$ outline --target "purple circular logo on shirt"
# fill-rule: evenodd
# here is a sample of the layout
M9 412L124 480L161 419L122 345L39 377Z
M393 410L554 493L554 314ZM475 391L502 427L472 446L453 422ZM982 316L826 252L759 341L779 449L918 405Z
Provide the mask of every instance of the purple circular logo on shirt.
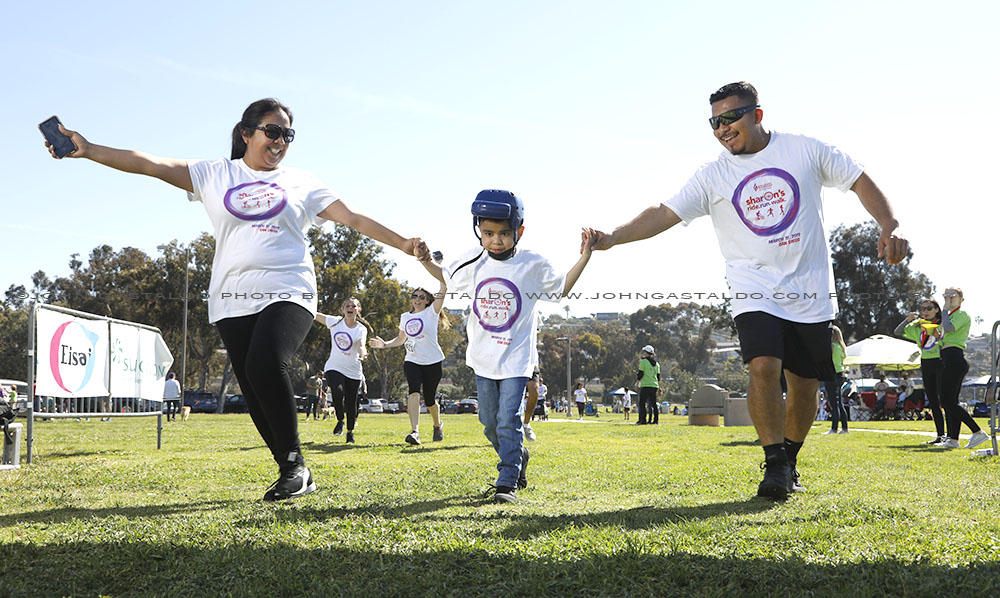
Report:
M342 351L348 351L354 345L354 340L347 332L339 331L333 334L333 338L335 345Z
M798 213L800 202L800 195L798 183L790 173L778 168L766 168L752 173L743 179L733 194L732 203L739 217L751 232L759 236L772 236L788 228L794 221Z
M405 322L404 327L405 333L410 336L415 337L422 333L424 326L422 319L418 318L413 318Z
M277 184L260 181L256 181L239 185L228 190L224 197L224 205L231 214L242 220L253 221L266 220L278 214L287 204L287 196L285 190Z
M520 314L522 301L520 292L513 282L500 278L489 278L480 283L477 288L473 305L473 311L484 329L491 332L504 332L512 327Z

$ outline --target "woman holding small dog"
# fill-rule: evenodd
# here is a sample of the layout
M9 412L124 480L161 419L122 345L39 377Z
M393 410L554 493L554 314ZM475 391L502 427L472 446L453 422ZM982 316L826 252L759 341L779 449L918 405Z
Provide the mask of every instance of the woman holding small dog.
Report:
M440 416L440 406L436 401L435 397L442 375L442 364L444 356L437 338L439 324L448 328L447 315L441 314L446 288L445 281L440 281L440 287L436 296L423 288L416 288L411 295L411 310L401 315L398 335L388 342L377 336L370 341L372 348L381 349L404 345L406 349L404 372L408 383L407 410L411 425L411 432L404 438L407 443L413 445L421 444L419 434L419 403L421 395L433 421L433 441L443 441L442 423Z

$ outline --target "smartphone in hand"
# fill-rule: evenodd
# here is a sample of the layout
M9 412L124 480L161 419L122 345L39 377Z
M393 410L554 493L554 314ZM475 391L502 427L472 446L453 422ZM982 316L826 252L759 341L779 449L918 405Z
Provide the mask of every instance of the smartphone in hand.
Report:
M39 128L45 138L53 148L57 158L62 158L68 155L77 149L69 137L59 131L60 122L57 116L53 116L39 124Z

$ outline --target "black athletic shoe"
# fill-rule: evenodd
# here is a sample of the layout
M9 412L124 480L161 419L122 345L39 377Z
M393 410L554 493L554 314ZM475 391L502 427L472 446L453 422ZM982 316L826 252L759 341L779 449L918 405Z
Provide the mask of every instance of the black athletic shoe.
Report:
M432 441L443 441L443 433L441 427L433 427L433 434Z
M518 479L517 480L516 485L517 489L523 489L527 487L527 481L526 472L530 455L528 450L526 447L522 447L522 461Z
M418 431L413 431L405 437L405 442L411 445L420 445L421 443L419 437Z
M303 465L295 465L282 473L278 480L270 486L263 497L263 501L276 501L300 497L313 492L316 488L309 469Z
M496 486L493 498L493 502L503 504L516 502L516 489L512 487L502 486Z
M345 438L346 443L355 443L354 435L353 431L347 431L346 436L346 440Z
M333 433L336 437L336 435L341 435L343 434L344 426L344 422L339 420L335 426Z
M789 490L789 485L790 471L787 462L783 461L773 460L772 463L765 462L760 465L764 472L764 478L759 484L757 496L778 501L786 501Z

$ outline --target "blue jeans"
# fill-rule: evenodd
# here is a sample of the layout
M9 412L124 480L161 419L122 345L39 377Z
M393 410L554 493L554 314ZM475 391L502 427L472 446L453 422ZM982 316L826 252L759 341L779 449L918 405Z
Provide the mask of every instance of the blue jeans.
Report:
M495 449L499 457L497 486L515 487L521 465L523 436L522 427L523 409L522 400L529 377L519 377L495 380L476 375L478 397L478 419L484 426L484 433Z

